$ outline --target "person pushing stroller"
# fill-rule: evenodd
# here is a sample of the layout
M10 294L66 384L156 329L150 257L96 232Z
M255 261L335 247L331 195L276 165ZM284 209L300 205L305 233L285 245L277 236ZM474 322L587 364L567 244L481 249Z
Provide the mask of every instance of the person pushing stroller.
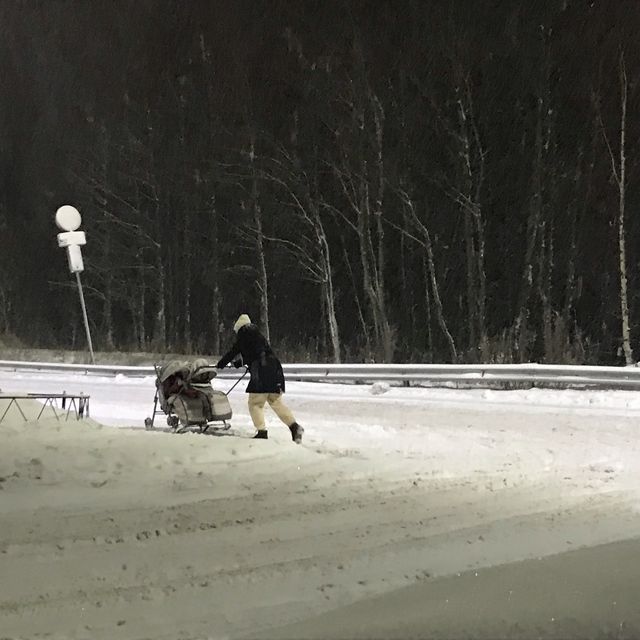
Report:
M236 338L230 349L216 364L217 368L222 369L240 356L249 370L250 378L246 391L249 395L248 402L249 412L257 432L254 437L258 439L268 439L268 433L265 425L264 406L267 401L280 420L288 426L293 441L300 445L304 429L296 421L291 411L283 401L282 396L285 391L285 381L282 366L266 339L252 322L247 314L241 314L233 326Z

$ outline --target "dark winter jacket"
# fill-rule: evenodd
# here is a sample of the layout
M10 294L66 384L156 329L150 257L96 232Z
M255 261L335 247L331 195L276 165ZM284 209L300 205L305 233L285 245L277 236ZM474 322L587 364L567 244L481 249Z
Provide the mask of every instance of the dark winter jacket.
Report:
M245 392L252 393L277 393L285 391L285 382L283 370L280 362L273 352L266 338L262 335L254 324L248 324L238 330L237 337L231 348L219 361L216 366L221 369L241 355L243 364L249 368L251 378Z

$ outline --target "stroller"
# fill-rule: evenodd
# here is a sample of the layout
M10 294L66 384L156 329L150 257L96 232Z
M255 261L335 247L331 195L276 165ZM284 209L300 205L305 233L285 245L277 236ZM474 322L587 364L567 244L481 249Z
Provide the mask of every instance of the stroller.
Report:
M192 362L175 360L163 365L154 365L156 376L156 391L154 401L153 416L145 418L145 429L154 429L155 415L163 413L167 416L167 424L174 433L183 433L195 426L203 434L216 422L223 422L215 430L227 430L232 426L227 422L233 415L226 393L212 389L211 381L217 374L217 370L203 359L197 359Z

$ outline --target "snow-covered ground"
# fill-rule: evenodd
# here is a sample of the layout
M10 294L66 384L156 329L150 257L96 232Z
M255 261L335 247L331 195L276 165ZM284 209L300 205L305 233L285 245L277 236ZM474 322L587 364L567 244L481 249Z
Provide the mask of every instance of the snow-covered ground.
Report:
M232 433L225 436L145 432L142 424L153 408L154 379L0 372L2 392L83 392L91 396L91 420L60 422L50 419L25 423L13 409L0 427L0 637L157 638L286 637L285 625L299 623L290 637L314 636L304 620L367 602L418 585L435 588L447 576L481 576L499 565L640 537L640 394L623 391L519 391L453 390L287 382L286 400L306 430L302 447L291 443L287 429L268 413L269 441L253 441L243 382L229 395L234 412ZM588 606L595 625L640 624L613 593L610 601ZM640 576L639 556L630 554L628 566ZM552 622L562 637L562 610ZM502 631L500 613L493 612L494 630ZM215 387L226 391L231 381L214 381ZM394 609L390 604L385 618L393 621ZM430 637L428 619L420 636ZM535 619L536 630L550 622ZM363 635L376 638L375 627Z

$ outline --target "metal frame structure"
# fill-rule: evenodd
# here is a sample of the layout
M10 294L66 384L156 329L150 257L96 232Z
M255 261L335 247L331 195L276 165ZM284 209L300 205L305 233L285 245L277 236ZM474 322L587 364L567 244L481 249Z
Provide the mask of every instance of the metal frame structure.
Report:
M90 416L89 405L90 396L82 394L70 394L64 393L60 394L32 393L22 394L0 393L0 401L7 400L9 401L0 418L1 424L12 406L15 406L25 422L29 420L26 416L20 404L20 400L44 400L40 409L40 411L35 419L39 421L48 405L52 409L55 418L59 421L63 415L68 421L72 408L76 421ZM62 407L56 407L56 400L62 400ZM59 415L56 409L61 412Z

